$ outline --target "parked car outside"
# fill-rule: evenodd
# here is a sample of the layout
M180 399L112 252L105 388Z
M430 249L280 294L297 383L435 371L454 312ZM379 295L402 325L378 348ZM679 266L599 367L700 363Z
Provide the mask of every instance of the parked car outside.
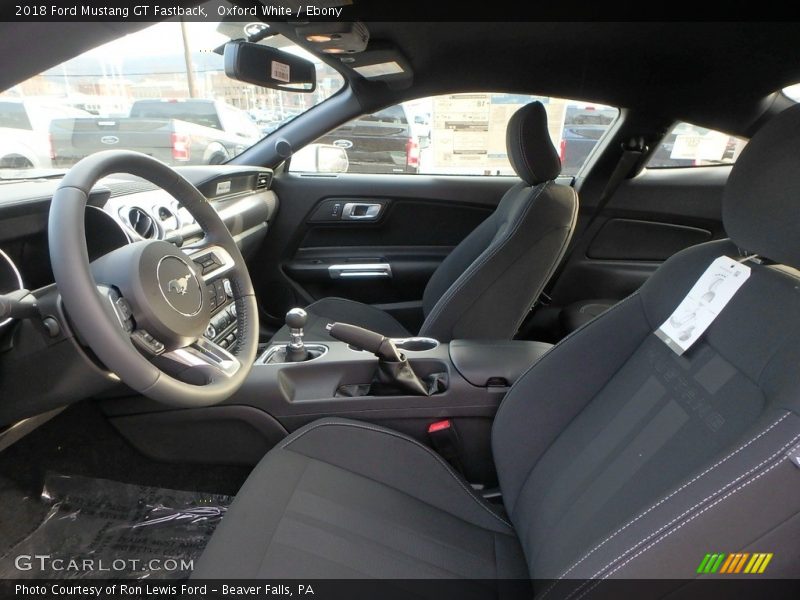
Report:
M108 149L124 149L140 151L155 157L169 164L220 164L237 155L262 137L257 125L245 112L222 101L202 99L183 99L179 100L147 99L134 102L127 118L106 118L102 117L58 119L51 123L51 134L54 164L61 166L70 166L79 160L97 151Z
M34 98L0 98L0 160L0 168L9 169L46 168L51 167L51 146L49 138L50 122L55 119L70 117L74 118L91 116L86 111Z
M374 113L364 115L337 128L317 140L320 144L330 144L345 149L348 157L350 173L419 173L420 141L415 133L405 108L401 105L396 105Z

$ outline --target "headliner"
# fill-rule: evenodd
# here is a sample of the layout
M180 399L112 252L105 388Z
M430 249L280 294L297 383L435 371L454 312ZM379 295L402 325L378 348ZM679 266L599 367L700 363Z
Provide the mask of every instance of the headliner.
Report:
M783 98L769 97L775 90L800 81L800 46L797 23L568 23L517 22L513 23L369 22L371 40L391 41L408 57L415 75L413 87L383 96L389 101L459 91L516 91L598 102L664 117L676 118L744 135L751 134L758 119L776 103L771 112L788 105ZM7 23L0 23L0 51L6 57L0 77L0 88L5 88L104 41L144 25L126 23ZM363 94L384 83L358 87Z
M749 134L755 121L769 106L768 96L787 85L800 82L800 41L796 24L711 23L368 23L372 39L390 39L406 53L416 74L411 95L422 96L458 90L519 91L598 102L652 114L681 119L741 134Z

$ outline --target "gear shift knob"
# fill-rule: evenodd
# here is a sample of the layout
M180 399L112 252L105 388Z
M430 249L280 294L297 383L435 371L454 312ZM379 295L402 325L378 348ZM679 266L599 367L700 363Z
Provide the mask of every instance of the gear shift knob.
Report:
M303 339L304 335L303 329L307 321L307 312L301 308L293 308L286 314L285 321L290 330L290 341L287 347L287 358L289 362L300 362L308 359L308 352L304 345Z
M291 329L297 329L302 330L307 322L307 312L301 308L294 308L287 312L285 319L286 325Z

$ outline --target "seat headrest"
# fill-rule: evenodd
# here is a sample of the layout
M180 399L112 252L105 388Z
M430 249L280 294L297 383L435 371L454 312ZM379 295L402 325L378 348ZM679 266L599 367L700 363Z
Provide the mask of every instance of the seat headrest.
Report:
M784 111L769 121L751 139L735 163L726 185L723 197L723 224L728 235L741 249L792 267L800 267L800 104Z
M544 107L541 102L535 101L521 108L513 115L508 124L506 139L508 157L513 168L519 177L531 186L555 179L560 174L561 166L559 155L552 143L547 124L547 115Z

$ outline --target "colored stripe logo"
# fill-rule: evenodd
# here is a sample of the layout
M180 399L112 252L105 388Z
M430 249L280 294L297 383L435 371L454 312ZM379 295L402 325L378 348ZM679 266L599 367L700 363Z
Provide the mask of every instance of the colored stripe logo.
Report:
M707 553L702 560L696 571L699 574L763 574L773 557L773 553Z

